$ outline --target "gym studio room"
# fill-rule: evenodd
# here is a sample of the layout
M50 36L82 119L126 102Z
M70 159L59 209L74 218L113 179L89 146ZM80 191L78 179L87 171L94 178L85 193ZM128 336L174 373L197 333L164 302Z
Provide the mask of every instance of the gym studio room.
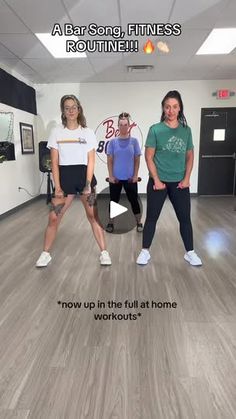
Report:
M236 173L236 0L168 0L164 1L84 0L0 0L0 340L0 419L232 419L236 417Z

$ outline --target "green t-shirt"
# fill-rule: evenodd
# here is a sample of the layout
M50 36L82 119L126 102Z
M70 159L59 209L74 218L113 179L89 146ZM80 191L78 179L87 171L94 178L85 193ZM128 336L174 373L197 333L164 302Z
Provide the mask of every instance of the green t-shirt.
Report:
M149 130L145 146L155 148L154 162L156 166L158 175L161 181L172 182L180 181L184 178L186 163L186 151L193 149L192 135L190 127L185 127L181 124L176 128L171 128L163 122L161 122L151 126Z

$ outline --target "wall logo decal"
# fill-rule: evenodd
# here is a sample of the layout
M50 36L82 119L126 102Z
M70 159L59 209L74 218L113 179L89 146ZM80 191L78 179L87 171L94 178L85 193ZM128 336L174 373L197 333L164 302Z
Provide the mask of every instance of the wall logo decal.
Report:
M98 157L102 161L106 164L107 160L106 153L109 142L112 138L119 136L118 121L118 115L110 116L103 120L97 127L95 131L96 137L97 137L98 145L96 152ZM130 136L135 138L138 140L141 150L143 146L143 135L141 130L137 123L130 118L130 125L129 132Z

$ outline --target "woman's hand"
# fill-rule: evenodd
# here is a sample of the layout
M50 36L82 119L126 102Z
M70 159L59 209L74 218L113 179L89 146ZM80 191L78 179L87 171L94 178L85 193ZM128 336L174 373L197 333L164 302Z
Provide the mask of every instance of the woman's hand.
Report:
M137 183L138 181L138 176L133 176L133 177L129 179L129 182L133 183Z
M86 184L82 192L82 195L87 195L91 194L91 183L88 181L86 181Z
M160 180L154 179L153 178L154 183L153 188L155 190L162 190L166 189L166 187L165 183L161 182Z
M55 192L54 193L55 197L59 198L63 198L64 197L64 193L62 189L59 187L60 188L55 188Z
M182 189L190 187L190 184L189 179L185 179L185 178L181 181L180 181L177 187L177 188Z
M118 183L118 180L113 176L109 176L109 183L114 183L112 184L117 183Z

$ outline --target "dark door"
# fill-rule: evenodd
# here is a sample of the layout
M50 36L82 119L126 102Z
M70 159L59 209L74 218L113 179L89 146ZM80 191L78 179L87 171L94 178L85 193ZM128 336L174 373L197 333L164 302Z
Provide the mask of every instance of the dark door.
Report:
M236 108L203 108L201 114L200 148L199 155L199 166L198 189L198 193L201 195L230 195L235 194L236 158Z

